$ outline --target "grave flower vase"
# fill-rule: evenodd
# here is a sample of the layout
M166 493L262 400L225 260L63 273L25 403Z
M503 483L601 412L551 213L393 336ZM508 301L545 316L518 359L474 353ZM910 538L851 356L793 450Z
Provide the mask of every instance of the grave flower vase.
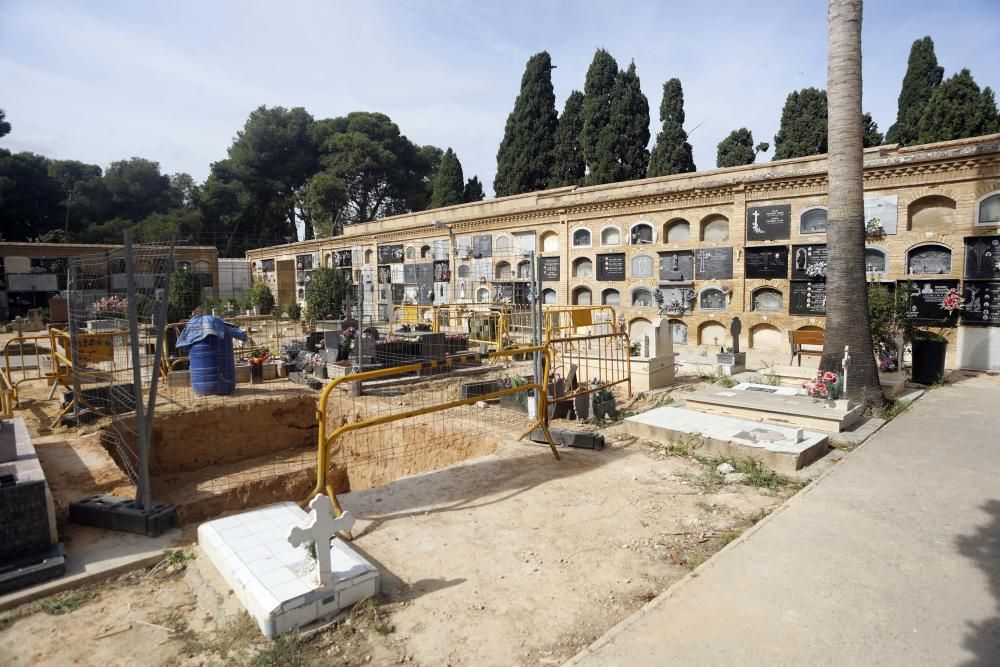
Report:
M944 376L947 347L947 340L915 339L912 344L912 381L922 384L935 384Z
M263 381L263 366L260 364L250 364L250 379L251 383L255 383Z

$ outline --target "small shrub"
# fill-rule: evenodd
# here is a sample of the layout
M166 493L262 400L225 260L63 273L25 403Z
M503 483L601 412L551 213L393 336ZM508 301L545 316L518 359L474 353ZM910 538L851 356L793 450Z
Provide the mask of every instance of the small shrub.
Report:
M253 306L256 307L260 315L270 315L274 309L275 299L270 287L264 281L256 281L250 289L250 300Z
M302 314L302 308L296 300L293 300L286 306L285 311L290 319L297 321L301 320Z
M885 421L889 421L897 417L906 411L911 405L913 401L905 401L893 400L885 403L877 412L877 416Z
M728 376L722 376L717 380L717 384L718 384L725 388L731 388L737 384L737 383L732 377Z
M201 305L203 297L202 285L200 276L188 270L183 269L172 272L168 289L168 314L170 321L175 322L189 318L194 310Z
M94 597L94 593L66 593L48 598L41 601L40 605L43 611L51 615L62 615L70 613L82 606L85 602Z

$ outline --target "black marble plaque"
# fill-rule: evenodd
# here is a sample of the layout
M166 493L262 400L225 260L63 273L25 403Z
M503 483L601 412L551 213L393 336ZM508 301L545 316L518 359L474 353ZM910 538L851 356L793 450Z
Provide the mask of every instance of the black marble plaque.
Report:
M694 279L694 253L690 251L680 251L678 252L665 252L659 253L659 279L665 281L690 281Z
M378 272L378 282L384 284L391 284L391 266L378 266L377 270Z
M531 284L522 282L513 284L513 303L516 305L529 305L530 285Z
M333 257L336 266L343 268L352 266L352 258L353 254L351 250L340 250L334 252Z
M716 248L702 248L695 251L695 275L698 280L713 279L730 279L733 275L733 249L729 247L720 247Z
M477 235L472 237L472 251L473 257L492 257L492 235Z
M624 253L597 254L597 279L603 281L619 281L625 279L626 272L625 268L626 262Z
M494 284L494 300L498 303L513 303L513 283L507 283L505 284Z
M1000 236L965 237L965 277L972 279L987 279L1000 278Z
M746 220L748 241L771 240L786 240L790 238L791 224L791 205L773 205L773 206L748 207Z
M790 294L789 313L793 315L826 315L826 286L825 282L799 281L790 283Z
M434 295L433 282L422 283L418 284L417 289L418 300L417 301L418 305L432 305L433 303Z
M826 244L812 244L810 245L797 245L792 247L791 258L791 279L796 280L805 280L822 281L826 279L827 249Z
M377 246L378 264L391 264L402 263L404 255L403 245L381 245Z
M965 282L963 286L963 298L965 302L965 309L961 312L962 324L979 325L1000 326L1000 280Z
M312 254L307 254L303 255L296 255L296 268L300 271L313 269L313 259L314 259Z
M275 270L275 261L272 257L272 259L267 259L261 260L261 270L265 272L270 272Z
M746 247L745 252L745 273L747 278L784 279L788 278L788 246L763 246L761 247Z
M541 281L556 281L560 280L560 257L541 257Z
M405 286L401 284L392 284L391 287L392 302L397 305L402 304L405 297Z
M941 308L941 304L951 288L955 289L959 287L959 280L915 280L900 282L899 288L906 290L908 285L910 292L908 296L908 318L919 324L954 327L957 323L958 312L954 311L951 315Z
M451 278L450 264L448 260L435 260L433 263L433 274L435 282L449 282Z
M434 282L434 268L433 263L428 262L428 263L415 264L416 272L416 283L428 285Z
M417 264L404 264L403 268L404 274L404 284L414 284L418 282L417 273Z

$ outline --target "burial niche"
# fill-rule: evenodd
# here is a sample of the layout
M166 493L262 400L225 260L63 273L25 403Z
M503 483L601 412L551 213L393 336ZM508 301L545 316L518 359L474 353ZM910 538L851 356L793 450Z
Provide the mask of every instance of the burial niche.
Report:
M1000 192L988 194L977 202L977 224L995 224L1000 223Z
M583 305L588 306L592 304L592 294L590 289L586 287L576 287L572 293L572 301L573 305Z
M621 301L620 297L620 293L617 289L609 288L602 291L602 305L607 305L616 307L620 306Z
M511 266L509 262L501 261L496 265L495 278L498 280L511 280Z
M651 290L644 288L637 288L632 291L632 308L648 308L652 307L653 301Z
M874 248L865 248L865 257L866 273L873 274L885 274L887 270L887 257L884 251Z
M549 288L542 291L542 303L548 305L552 305L557 303L557 292L553 289Z
M591 245L591 232L587 229L579 229L573 232L572 239L573 246L578 247L587 247Z
M589 278L593 276L593 262L588 258L577 258L572 265L572 276L579 278Z
M951 270L951 249L941 245L920 245L909 250L907 254L907 274L915 275L949 274Z
M646 223L638 223L633 225L630 231L630 237L632 245L637 245L652 244L654 241L654 234L652 226Z
M908 206L909 221L908 228L912 231L947 231L954 227L955 221L955 201L947 197L936 195L919 198Z
M825 233L827 228L828 210L824 207L814 207L804 211L800 217L800 234L806 234Z
M676 219L667 223L664 227L664 237L667 243L680 243L687 242L690 238L690 224L687 220L681 219Z
M759 324L751 328L749 340L750 347L754 349L777 349L781 347L782 343L781 333L778 328L770 324Z
M686 345L688 338L688 326L683 321L675 319L671 319L667 321L671 325L672 341L674 345Z
M767 287L756 289L752 294L752 310L763 312L781 312L783 309L783 294L777 289Z
M633 258L631 263L632 275L633 278L645 278L652 277L653 273L654 262L652 257L645 255L640 255Z
M603 246L616 246L621 244L620 236L620 230L616 227L607 227L601 231L601 242Z
M699 307L701 310L716 311L722 311L726 310L726 298L721 289L710 287L702 290L699 296Z
M726 217L719 215L706 217L702 222L701 240L706 241L721 241L728 240L729 236L729 221Z
M541 242L542 252L548 253L549 252L557 252L559 248L558 235L556 232L547 232L541 235Z

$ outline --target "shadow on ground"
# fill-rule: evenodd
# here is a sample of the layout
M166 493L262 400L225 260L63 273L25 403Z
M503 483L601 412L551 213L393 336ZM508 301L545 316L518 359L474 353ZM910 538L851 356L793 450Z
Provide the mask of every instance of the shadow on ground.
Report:
M959 553L972 560L975 564L987 577L990 590L995 600L997 615L977 623L971 623L964 645L975 657L965 663L966 667L984 667L997 665L1000 660L1000 500L990 500L980 507L990 516L989 522L977 528L973 534L958 537L956 543Z

